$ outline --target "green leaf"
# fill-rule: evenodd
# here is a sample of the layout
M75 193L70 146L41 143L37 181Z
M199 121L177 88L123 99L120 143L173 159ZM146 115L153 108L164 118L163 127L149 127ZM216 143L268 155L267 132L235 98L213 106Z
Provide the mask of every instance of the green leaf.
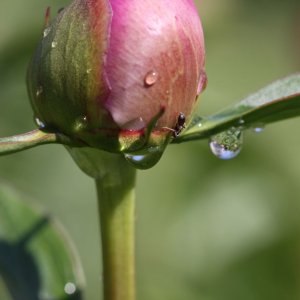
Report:
M283 79L278 80L243 100L213 115L203 118L195 117L185 132L173 141L175 143L185 142L186 141L207 138L211 136L224 131L232 127L241 127L245 128L256 127L260 127L266 124L298 116L300 115L300 74L295 74Z
M69 300L82 299L83 276L81 266L75 251L68 237L58 222L27 201L13 190L0 182L0 300Z

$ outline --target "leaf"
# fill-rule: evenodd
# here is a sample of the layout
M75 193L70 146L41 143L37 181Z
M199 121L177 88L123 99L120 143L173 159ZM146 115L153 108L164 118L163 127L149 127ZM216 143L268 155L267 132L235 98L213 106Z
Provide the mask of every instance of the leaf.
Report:
M79 260L68 237L58 222L27 201L13 190L0 182L0 300L78 300L82 299L83 276Z
M270 123L298 116L300 115L300 73L274 82L266 87L251 95L245 99L225 109L220 112L204 118L195 117L190 126L178 138L174 139L173 143L179 143L191 140L194 140L206 138L226 130L232 127L238 127L242 126L243 128L258 127Z

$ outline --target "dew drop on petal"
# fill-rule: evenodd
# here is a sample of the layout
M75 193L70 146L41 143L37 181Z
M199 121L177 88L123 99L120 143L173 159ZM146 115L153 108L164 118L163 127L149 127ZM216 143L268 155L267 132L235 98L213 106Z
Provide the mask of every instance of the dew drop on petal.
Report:
M76 291L76 285L74 283L70 282L69 282L65 284L64 289L65 293L69 295L71 295L75 293Z
M51 27L48 27L44 29L43 33L43 37L46 38L50 32L51 31Z
M53 41L51 45L52 48L55 48L57 46L57 42Z
M152 86L157 82L158 78L158 73L156 71L152 70L153 71L148 72L145 77L144 80L145 85L149 87Z
M212 152L215 156L223 160L228 160L236 157L240 152L242 148L243 142L243 133L241 129L232 128L224 132L218 134L212 137L209 144Z

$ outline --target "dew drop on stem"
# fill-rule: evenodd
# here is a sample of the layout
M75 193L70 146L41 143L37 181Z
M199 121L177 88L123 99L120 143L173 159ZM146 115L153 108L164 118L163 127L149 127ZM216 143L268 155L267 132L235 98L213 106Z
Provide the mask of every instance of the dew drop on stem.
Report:
M212 152L215 156L223 160L227 160L235 158L240 152L242 148L243 142L243 132L240 128L233 128L213 136L212 136L209 144Z

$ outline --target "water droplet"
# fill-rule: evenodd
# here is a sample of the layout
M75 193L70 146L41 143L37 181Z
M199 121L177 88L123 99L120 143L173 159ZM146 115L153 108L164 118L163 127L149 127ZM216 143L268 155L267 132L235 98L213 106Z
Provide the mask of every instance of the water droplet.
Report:
M238 125L244 125L245 123L245 122L241 117L238 122Z
M140 130L146 127L146 123L144 121L141 117L134 119L126 123L122 126L122 129L129 130Z
M91 73L92 69L90 68L86 70L86 73L89 74Z
M253 126L252 127L253 132L256 133L260 133L264 131L265 127L265 125L261 123L262 124L256 124Z
M145 77L144 81L145 85L149 87L153 85L157 82L158 78L158 74L157 72L152 70L153 71L148 72Z
M138 169L144 169L142 170L148 169L152 167L157 164L162 156L164 148L158 147L151 147L151 148L133 153L127 153L124 155L127 161L134 167Z
M39 97L43 92L43 87L41 86L39 86L36 92L36 96Z
M189 124L188 125L186 130L188 130L194 127L198 127L198 128L203 126L203 122L205 121L205 118L200 116L196 114L193 117L193 118Z
M241 129L232 128L224 132L218 134L212 137L210 143L210 147L213 154L219 158L224 160L228 160L236 157L240 152L242 148L243 140L243 133Z
M65 284L64 289L65 293L69 295L71 295L75 293L76 291L76 285L74 283L70 282L69 282Z
M88 125L88 120L87 116L82 116L78 118L77 118L74 125L74 130L77 132L84 130Z
M57 42L53 41L51 45L52 48L55 48L57 46Z
M44 29L43 33L43 37L46 38L50 32L51 31L51 27L48 27Z
M42 121L37 117L35 117L34 120L36 125L41 129L45 128L46 126L44 122Z

